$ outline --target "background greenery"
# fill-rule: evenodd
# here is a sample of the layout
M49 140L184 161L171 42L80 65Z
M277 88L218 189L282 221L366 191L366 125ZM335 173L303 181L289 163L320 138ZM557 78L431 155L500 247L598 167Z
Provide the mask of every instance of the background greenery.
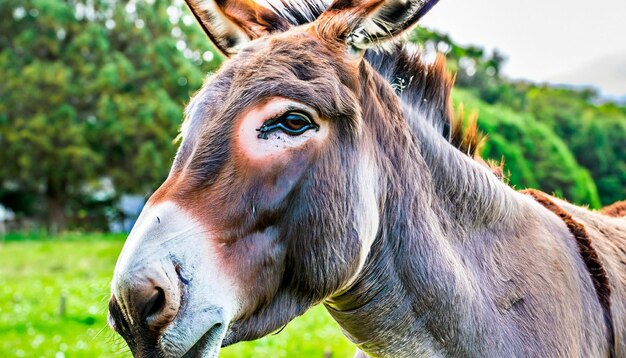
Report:
M16 234L0 248L0 357L132 357L122 339L111 331L106 324L106 316L112 270L124 242L124 235L68 235L40 240L24 240ZM289 324L279 335L271 336L252 342L245 342L223 349L220 357L226 358L259 357L292 357L296 352L298 357L350 357L354 355L355 348L341 333L338 327L322 306L318 306ZM64 313L61 312L61 300L65 301Z
M193 92L200 87L207 73L216 70L222 62L180 0L0 0L0 204L14 211L21 233L8 234L0 247L0 356L99 356L126 355L124 345L104 326L109 281L115 261L123 242L123 235L79 234L47 237L46 232L104 232L108 221L118 215L117 201L122 194L148 195L164 180L176 149L175 138L181 123L184 106ZM482 154L497 161L504 158L510 184L518 188L535 187L595 209L626 197L626 106L603 101L594 90L561 88L510 80L500 74L506 58L498 52L489 53L476 46L459 46L446 35L419 28L410 37L430 52L437 50L446 54L450 70L458 76L453 102L479 114L478 125L489 137ZM354 351L320 307L287 327L280 335L225 350L223 356L286 356L290 353L321 358L327 350L337 357L350 357ZM61 297L65 297L66 313L60 314Z

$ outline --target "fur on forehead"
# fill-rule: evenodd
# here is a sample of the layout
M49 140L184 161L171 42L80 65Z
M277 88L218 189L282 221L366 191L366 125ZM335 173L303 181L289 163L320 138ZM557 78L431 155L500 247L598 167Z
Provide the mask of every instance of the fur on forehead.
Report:
M408 107L412 113L416 113L448 140L453 140L451 131L453 118L451 107L450 93L454 81L446 71L445 66L445 59L440 57L433 65L425 63L417 46L401 41L395 41L384 47L368 49L365 53L364 58L393 88L400 98L404 107ZM297 0L293 1L279 0L260 0L259 3L268 7L280 17L288 21L295 26L311 23L317 20L331 4L331 0ZM313 44L307 44L305 51L310 52ZM314 56L311 60L318 60ZM313 62L306 62L308 65Z
M318 111L320 115L331 118L354 116L356 99L353 94L358 91L358 72L355 64L345 61L312 34L306 31L281 34L251 42L236 57L225 63L223 68L216 76L217 81L230 81L229 96L235 101L227 105L242 108L271 97L284 97L305 103ZM208 85L212 85L211 80Z
M466 154L471 154L458 143L472 142L470 148L479 148L477 141L469 141L470 138L458 138L453 132L454 122L463 118L455 118L452 109L450 95L454 80L446 71L444 58L440 56L433 64L425 63L417 46L400 40L388 43L386 47L375 47L365 51L363 59L390 84L400 99L403 107L410 117L409 121L422 121L431 126L447 140ZM263 71L258 71L260 65L265 65L269 62L274 62L270 69L276 70L283 65L283 75L303 81L312 81L318 88L311 88L315 93L330 82L315 80L316 75L328 76L330 69L345 87L358 91L358 79L353 77L359 71L346 71L345 63L341 63L341 49L324 48L317 42L301 33L295 36L303 36L292 41L281 41L286 36L294 36L292 30L285 34L275 33L270 36L254 41L243 48L237 57L249 57L258 62L247 71L243 71L247 75L261 76L260 81L270 80L275 72L263 77ZM321 17L331 4L331 0L258 0L259 5L271 10L274 14L292 26L298 26L313 23ZM346 113L340 108L333 108L333 105L345 103L346 96L337 96L336 90L334 95L325 92L325 97L318 96L321 114L331 116ZM419 4L427 4L420 14L428 10L437 1L427 1L419 0ZM268 87L277 90L275 94L280 96L280 86L276 84ZM267 56L271 50L274 61L268 61ZM307 97L303 95L300 100L306 101ZM342 1L335 1L334 7Z

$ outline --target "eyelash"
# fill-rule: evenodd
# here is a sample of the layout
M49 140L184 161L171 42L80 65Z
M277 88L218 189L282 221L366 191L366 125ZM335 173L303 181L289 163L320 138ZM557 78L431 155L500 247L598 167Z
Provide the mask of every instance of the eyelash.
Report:
M284 133L293 136L297 136L302 134L311 129L318 131L319 127L310 117L308 114L300 111L288 111L278 116L270 119L269 119L263 123L261 127L256 130L259 132L258 138L263 139L268 139L268 134L280 129ZM293 126L289 126L289 122L297 122L303 126L296 128Z

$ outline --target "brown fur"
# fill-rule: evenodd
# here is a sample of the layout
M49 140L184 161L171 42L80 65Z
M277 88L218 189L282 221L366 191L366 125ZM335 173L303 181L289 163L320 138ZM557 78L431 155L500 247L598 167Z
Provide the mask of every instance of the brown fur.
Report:
M481 150L486 140L486 135L479 130L477 124L478 116L478 112L472 112L467 120L467 124L465 124L465 119L464 106L460 104L457 113L452 122L452 134L450 143L466 154L471 157L480 157Z
M602 214L613 217L622 217L626 216L626 201L620 201L614 203L609 206L603 208L601 211Z
M504 174L504 157L498 162L491 159L483 159L481 155L482 150L489 137L478 129L478 112L472 112L466 121L465 118L464 106L460 103L456 115L452 117L451 124L452 130L450 143L462 152L466 154L474 160L490 169L495 176L503 180L507 179Z

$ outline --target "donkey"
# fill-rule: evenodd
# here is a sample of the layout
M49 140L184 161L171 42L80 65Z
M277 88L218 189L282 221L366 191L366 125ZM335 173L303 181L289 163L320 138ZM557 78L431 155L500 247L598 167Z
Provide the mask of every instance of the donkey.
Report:
M248 0L188 0L188 6L215 45L229 58L218 73L213 74L189 103L181 131L181 143L167 179L150 198L128 238L115 267L109 311L109 325L123 337L136 357L216 357L221 347L271 334L314 305L322 303L364 357L626 357L626 219L589 211L539 192L518 192L509 187L488 168L452 145L450 90L452 82L441 59L428 64L401 38L436 2L425 0L337 0L330 5L314 0L260 5Z

